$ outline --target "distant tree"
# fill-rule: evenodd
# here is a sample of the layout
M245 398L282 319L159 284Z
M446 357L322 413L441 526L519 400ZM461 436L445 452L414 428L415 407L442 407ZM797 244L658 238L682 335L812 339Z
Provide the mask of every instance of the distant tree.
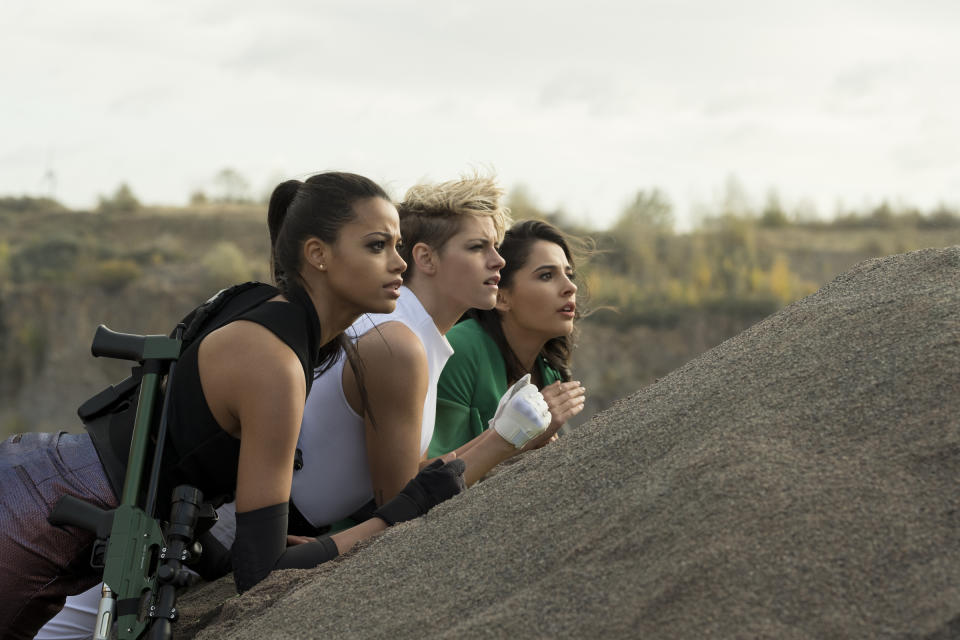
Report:
M657 187L649 191L642 190L638 191L634 198L624 209L614 226L615 230L619 232L633 233L638 231L648 233L652 231L664 233L669 233L673 232L674 218L672 204L664 193Z
M924 219L918 225L929 228L939 228L943 229L960 227L960 214L955 210L949 209L946 205L941 203Z
M132 191L127 183L121 183L115 191L112 196L99 196L98 211L104 213L133 213L141 207L141 204Z
M754 216L754 211L751 205L750 199L744 186L735 175L730 175L726 180L722 204L721 216L727 217L730 216L740 218L750 218Z
M200 206L208 204L209 200L205 192L201 189L197 189L190 194L189 204L193 206Z
M813 201L805 198L799 201L794 208L792 218L799 224L814 224L818 222L820 218L817 208Z
M544 212L538 207L526 186L521 183L512 188L509 193L507 199L507 205L510 209L512 218L516 220L529 219L543 219L546 217Z
M708 252L713 257L716 281L721 285L720 291L726 294L742 295L751 289L750 273L759 265L755 223L749 217L741 217L728 214L717 219L714 223L714 228L708 243Z
M43 197L38 198L34 197L26 196L17 197L13 196L0 197L0 211L8 211L18 213L66 211L65 207L54 199Z
M785 226L789 223L788 217L782 207L776 191L772 190L768 193L766 202L761 215L760 224L765 227L772 228L777 228Z
M614 241L620 250L624 266L628 272L643 279L646 285L656 288L665 283L663 269L667 259L667 241L673 232L673 210L672 205L663 192L655 188L649 191L640 190L624 209L611 230Z
M214 177L213 181L218 193L214 201L224 203L247 203L251 201L250 196L250 183L244 176L234 169L227 167L218 172Z
M873 226L884 227L890 227L895 215L892 208L888 202L885 199L880 205L874 208L870 215L870 221Z

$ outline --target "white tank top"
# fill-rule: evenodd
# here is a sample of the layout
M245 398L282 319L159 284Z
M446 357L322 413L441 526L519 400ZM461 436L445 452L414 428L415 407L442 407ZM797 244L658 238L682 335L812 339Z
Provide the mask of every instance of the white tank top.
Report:
M291 496L298 510L314 526L318 527L333 523L349 515L374 498L366 450L364 421L351 407L343 393L342 378L346 358L342 357L337 363L314 381L306 402L298 444L303 456L303 468L294 471ZM395 311L389 314L368 314L360 318L346 332L355 341L371 329L387 322L401 322L417 336L425 349L428 366L428 386L420 428L420 453L425 453L433 435L437 396L437 384L442 368L454 351L414 293L402 286Z

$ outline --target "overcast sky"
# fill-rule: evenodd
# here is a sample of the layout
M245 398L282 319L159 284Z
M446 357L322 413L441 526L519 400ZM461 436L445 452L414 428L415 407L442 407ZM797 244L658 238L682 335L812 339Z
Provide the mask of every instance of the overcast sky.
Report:
M247 176L257 196L276 180L328 169L354 170L380 181L398 197L418 179L448 179L471 166L493 166L506 187L524 184L537 203L603 228L638 189L660 187L674 201L682 225L696 205L715 203L731 175L759 202L774 187L789 206L807 197L826 215L841 201L850 208L888 198L927 207L960 204L960 5L956 0L840 0L614 1L566 2L395 0L388 2L205 0L156 2L0 0L0 195L42 194L51 187L45 172L55 172L55 197L74 207L90 207L125 180L144 203L182 204L224 166Z

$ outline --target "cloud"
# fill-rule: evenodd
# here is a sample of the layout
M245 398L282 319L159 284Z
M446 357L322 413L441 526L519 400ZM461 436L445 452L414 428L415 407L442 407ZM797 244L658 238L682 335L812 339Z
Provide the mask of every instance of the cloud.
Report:
M627 112L631 109L633 97L632 88L624 83L603 74L580 69L567 69L557 74L541 86L538 98L539 106L546 108L552 108L568 106L583 106L593 115L610 115Z
M152 113L155 114L169 107L172 101L176 97L176 93L172 88L158 85L152 86L138 87L120 94L109 102L108 108L111 113L118 115L136 116L141 117Z

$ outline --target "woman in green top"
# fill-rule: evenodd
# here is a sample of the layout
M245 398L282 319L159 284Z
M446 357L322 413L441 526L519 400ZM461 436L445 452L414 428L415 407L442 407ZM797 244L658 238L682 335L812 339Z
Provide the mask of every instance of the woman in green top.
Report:
M550 429L554 430L584 409L585 390L578 381L573 381L568 367L572 348L572 335L577 314L573 255L563 234L549 223L531 220L517 223L507 231L498 251L507 263L502 269L496 306L493 310L470 309L467 319L454 326L446 335L455 352L446 363L439 380L435 430L427 455L433 457L455 450L461 455L465 446L486 429L497 409L499 400L510 385L529 373L549 406L553 420Z

